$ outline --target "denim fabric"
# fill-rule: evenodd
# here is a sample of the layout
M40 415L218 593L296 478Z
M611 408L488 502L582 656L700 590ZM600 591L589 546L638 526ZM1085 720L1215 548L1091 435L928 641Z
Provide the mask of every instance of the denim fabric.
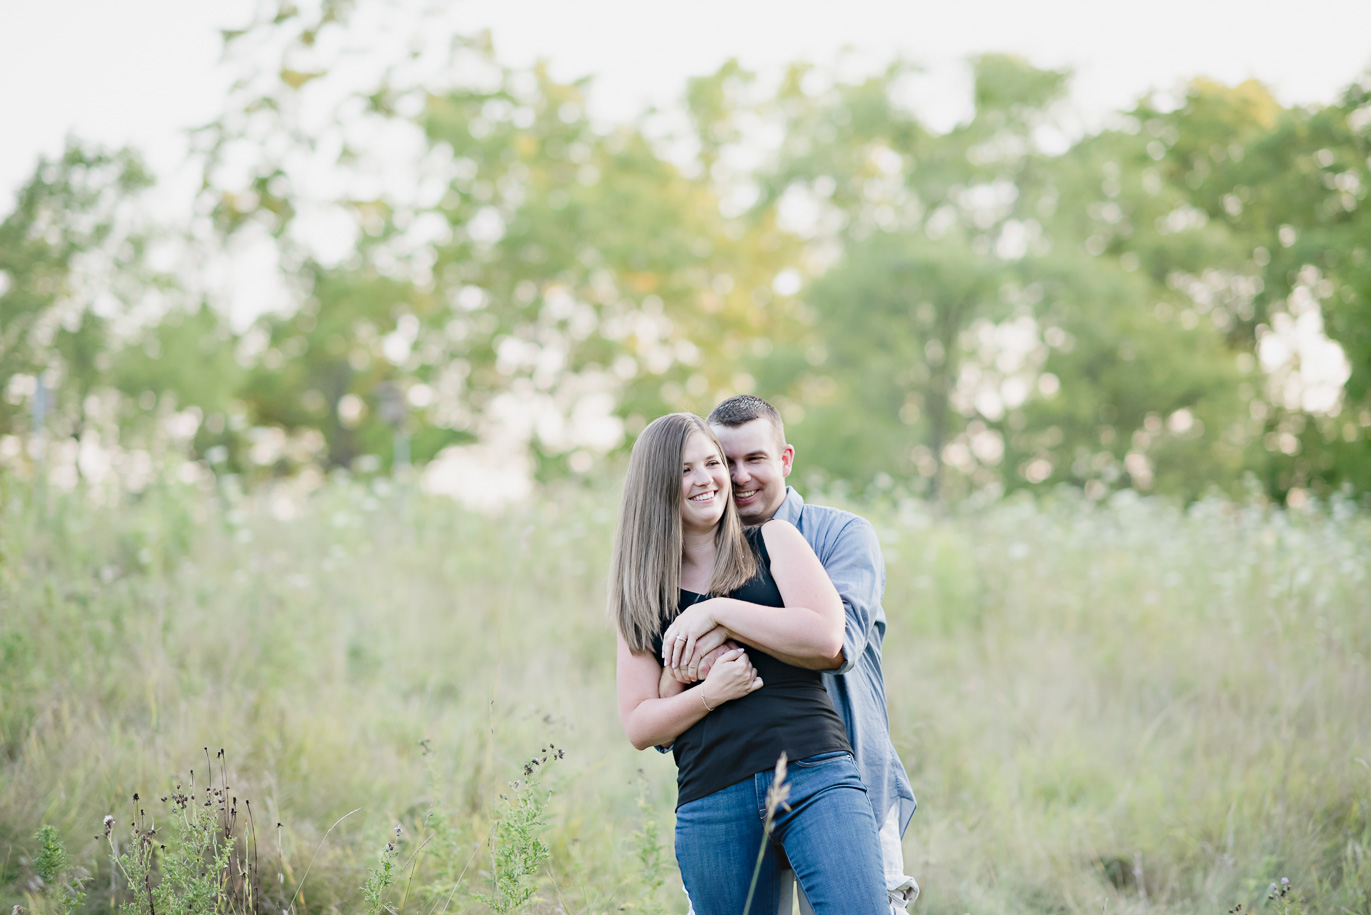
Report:
M750 910L743 912L759 851L763 847L766 795L775 775L770 769L678 808L676 818L676 857L695 914L702 915L770 915L778 910L778 847L783 849L805 895L817 915L888 915L890 907L885 885L877 826L867 795L850 754L829 753L791 762L787 774L789 810L779 809L766 845Z
M898 808L892 807L879 833L891 915L905 915L907 909L918 897L920 890L914 878L903 874L903 858L900 838L898 834ZM779 875L780 893L776 915L791 915L796 899L794 874L784 862ZM800 915L816 915L801 892L798 896L798 907Z
M843 601L846 617L843 646L844 664L837 672L824 672L824 681L838 715L843 718L861 777L867 788L877 823L884 823L891 808L898 808L899 836L903 835L916 805L907 774L891 742L882 666L882 648L887 621L881 603L885 586L885 567L878 536L870 523L855 514L830 507L806 504L798 492L788 486L786 498L773 517L794 524L816 553Z

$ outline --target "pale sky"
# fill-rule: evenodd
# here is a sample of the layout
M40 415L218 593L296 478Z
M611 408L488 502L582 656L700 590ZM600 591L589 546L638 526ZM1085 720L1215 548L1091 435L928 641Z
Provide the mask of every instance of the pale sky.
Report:
M485 0L451 3L449 16L466 27L492 29L500 58L518 66L545 57L558 78L597 74L591 105L601 119L627 118L650 102L668 106L679 97L687 77L711 71L730 56L763 73L775 73L790 60L832 61L845 45L858 65L876 66L899 54L927 65L932 75L919 101L933 126L954 122L965 104L965 56L986 51L1017 52L1037 65L1075 69L1075 100L1087 118L1127 105L1148 90L1171 88L1200 73L1233 83L1253 76L1271 85L1286 103L1327 102L1371 65L1371 1L1357 0L1158 0L1142 4L1089 0L983 0L979 2L846 0L842 4L812 0L695 0L691 3L644 3L639 0ZM108 143L138 146L160 174L168 174L184 155L183 129L213 118L222 100L224 77L217 67L220 28L243 24L252 8L251 0L221 0L211 3L177 0L0 0L0 213L40 154L56 154L68 133Z
M631 118L649 104L670 108L681 97L688 77L712 72L731 57L767 78L797 59L832 64L846 47L846 68L870 73L898 56L925 65L929 74L915 82L913 101L926 124L945 130L970 111L967 56L987 52L1017 53L1039 67L1072 68L1075 122L1089 126L1153 90L1170 91L1198 74L1233 84L1252 77L1264 81L1285 104L1327 103L1371 66L1371 0L1158 0L1141 4L1102 0L843 0L693 0L692 4L615 0L386 0L359 0L371 22L348 34L353 57L391 62L395 43L382 32L406 28L399 6L429 3L462 31L491 30L500 60L515 67L546 59L558 80L594 74L590 111L599 122ZM129 144L141 150L162 182L148 202L154 218L168 225L185 225L195 177L185 166L186 129L212 120L222 109L228 80L220 64L220 29L246 25L255 0L0 0L0 218L41 155L56 155L69 135L111 146ZM242 327L265 308L288 307L269 244L261 243L213 263L204 279ZM1290 383L1285 365L1296 348L1308 362L1345 365L1341 352L1321 334L1316 310L1262 350L1263 365L1286 391L1322 391ZM492 458L482 447L449 451L429 469L442 477L443 460L457 469L446 477L496 485L461 462L512 469L509 457ZM518 470L501 492L515 498L528 475ZM361 64L346 73L370 86ZM1306 336L1324 349L1305 355Z

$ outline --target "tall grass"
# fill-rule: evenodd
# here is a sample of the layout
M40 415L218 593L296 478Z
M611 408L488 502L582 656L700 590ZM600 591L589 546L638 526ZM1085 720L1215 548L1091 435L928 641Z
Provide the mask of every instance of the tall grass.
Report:
M396 868L411 860L416 884L474 861L447 911L485 910L468 892L493 894L490 853L477 850L524 760L552 741L567 754L553 773L541 898L579 913L684 908L676 877L647 891L636 847L645 831L638 799L669 829L675 775L669 758L633 751L619 730L613 687L613 631L603 611L604 575L618 493L611 484L555 488L531 504L491 518L378 481L335 480L308 492L288 484L252 497L163 481L135 497L48 493L45 507L12 478L0 484L0 891L19 901L39 825L56 826L75 860L94 870L84 911L109 911L115 897L100 822L137 791L162 792L208 748L225 747L235 794L251 798L258 819L260 870L269 898L282 905L310 866L295 910L359 912L367 872L398 823L405 829ZM889 569L885 666L893 733L921 803L904 845L927 912L1195 912L1260 907L1270 882L1289 875L1313 911L1369 913L1371 878L1371 517L1343 503L1300 514L1214 501L1189 507L1123 496L1100 506L1064 493L937 514L921 504L888 499L853 505L879 526ZM434 809L442 810L448 838L410 859Z

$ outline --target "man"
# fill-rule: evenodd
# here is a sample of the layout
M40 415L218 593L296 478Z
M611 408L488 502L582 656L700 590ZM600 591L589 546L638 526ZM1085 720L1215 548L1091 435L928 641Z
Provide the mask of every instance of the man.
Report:
M735 500L744 524L757 525L776 517L794 524L814 550L841 596L847 616L843 646L832 670L824 672L824 680L835 707L843 719L881 831L883 862L893 913L897 914L917 897L919 890L915 880L904 873L901 839L916 805L906 772L890 740L881 657L886 622L882 604L886 569L873 526L857 515L824 506L806 505L800 495L785 482L793 467L794 447L786 442L782 418L770 403L747 394L722 401L706 420L719 439L729 466ZM698 674L702 678L709 669L705 662Z

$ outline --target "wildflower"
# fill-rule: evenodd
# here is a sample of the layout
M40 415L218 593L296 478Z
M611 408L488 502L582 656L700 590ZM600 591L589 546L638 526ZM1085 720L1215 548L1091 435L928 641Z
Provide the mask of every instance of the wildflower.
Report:
M111 833L116 821L113 816L107 814L104 818L103 824L104 822L105 836L108 837Z
M397 838L401 836L403 832L401 825L397 824L395 827L395 833Z
M1288 877L1282 877L1280 881L1282 885L1288 885L1290 881L1289 881Z

